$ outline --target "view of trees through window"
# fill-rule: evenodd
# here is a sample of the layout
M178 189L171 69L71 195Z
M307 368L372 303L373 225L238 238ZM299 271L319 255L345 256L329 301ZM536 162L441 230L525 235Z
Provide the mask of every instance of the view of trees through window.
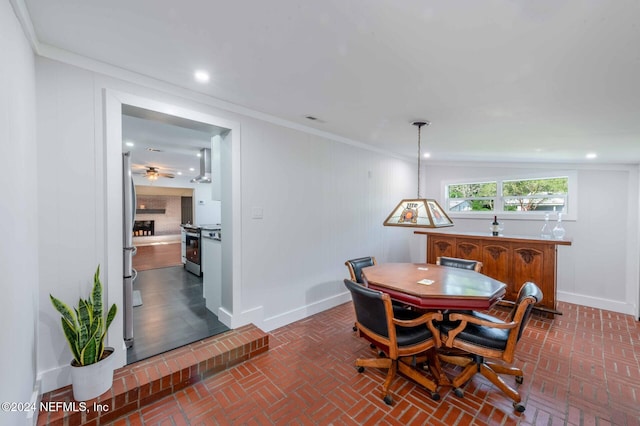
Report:
M568 192L568 177L523 180L503 181L504 211L556 210L561 211L565 207L566 196Z
M489 182L479 182L452 184L447 186L447 207L450 212L476 211L481 212L507 211L514 212L547 211L563 211L566 205L568 190L568 177L551 177L549 178L506 180Z
M448 190L448 195L449 201L448 205L450 211L493 211L494 207L495 199L497 195L497 182L486 182L484 183L473 183L449 185Z

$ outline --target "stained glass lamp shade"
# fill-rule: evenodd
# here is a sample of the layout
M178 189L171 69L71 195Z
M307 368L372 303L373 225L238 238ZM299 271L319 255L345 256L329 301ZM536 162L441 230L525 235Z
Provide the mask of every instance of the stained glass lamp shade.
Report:
M385 226L427 227L434 228L453 226L453 222L434 199L403 199L396 207L387 218L384 223Z
M453 226L453 222L447 215L435 199L425 199L420 197L420 160L421 156L420 135L421 127L430 124L428 121L417 121L412 124L418 127L418 195L416 199L403 199L394 209L384 222L384 226L395 226L416 227L435 228Z

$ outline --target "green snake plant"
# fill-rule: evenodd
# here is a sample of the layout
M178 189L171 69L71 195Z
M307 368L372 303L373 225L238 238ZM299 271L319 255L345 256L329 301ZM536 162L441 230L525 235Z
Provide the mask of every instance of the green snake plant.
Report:
M103 315L102 286L99 275L100 264L95 271L92 291L88 299L84 300L80 297L77 308L72 309L67 305L51 295L50 298L55 309L62 315L61 320L62 328L74 358L74 365L81 366L93 364L101 360L104 350L104 340L108 329L117 312L117 308L114 303L109 310L105 319Z

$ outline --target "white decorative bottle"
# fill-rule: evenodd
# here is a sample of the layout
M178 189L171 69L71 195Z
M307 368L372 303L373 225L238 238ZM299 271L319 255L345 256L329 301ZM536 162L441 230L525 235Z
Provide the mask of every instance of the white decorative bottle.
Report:
M545 213L545 222L541 230L541 238L546 239L552 239L553 237L553 231L551 226L549 222L549 213Z
M562 221L562 214L561 211L558 215L557 223L553 229L553 235L555 239L563 239L563 238L565 234L565 229L563 228Z

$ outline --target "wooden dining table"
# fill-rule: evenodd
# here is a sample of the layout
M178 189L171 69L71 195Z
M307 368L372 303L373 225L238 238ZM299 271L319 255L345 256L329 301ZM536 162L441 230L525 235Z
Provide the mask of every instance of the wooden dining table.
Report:
M386 263L363 268L363 280L369 288L386 293L393 299L411 306L419 310L485 310L490 308L502 298L506 291L506 284L475 271L439 265L422 263ZM444 372L440 363L440 357L457 355L435 349L426 352L427 365L439 386L458 386L456 380L451 380Z
M442 310L446 309L461 310L487 310L504 296L506 289L506 284L480 273L470 270L424 263L384 263L362 268L363 278L368 287L389 294L391 298L421 310Z

